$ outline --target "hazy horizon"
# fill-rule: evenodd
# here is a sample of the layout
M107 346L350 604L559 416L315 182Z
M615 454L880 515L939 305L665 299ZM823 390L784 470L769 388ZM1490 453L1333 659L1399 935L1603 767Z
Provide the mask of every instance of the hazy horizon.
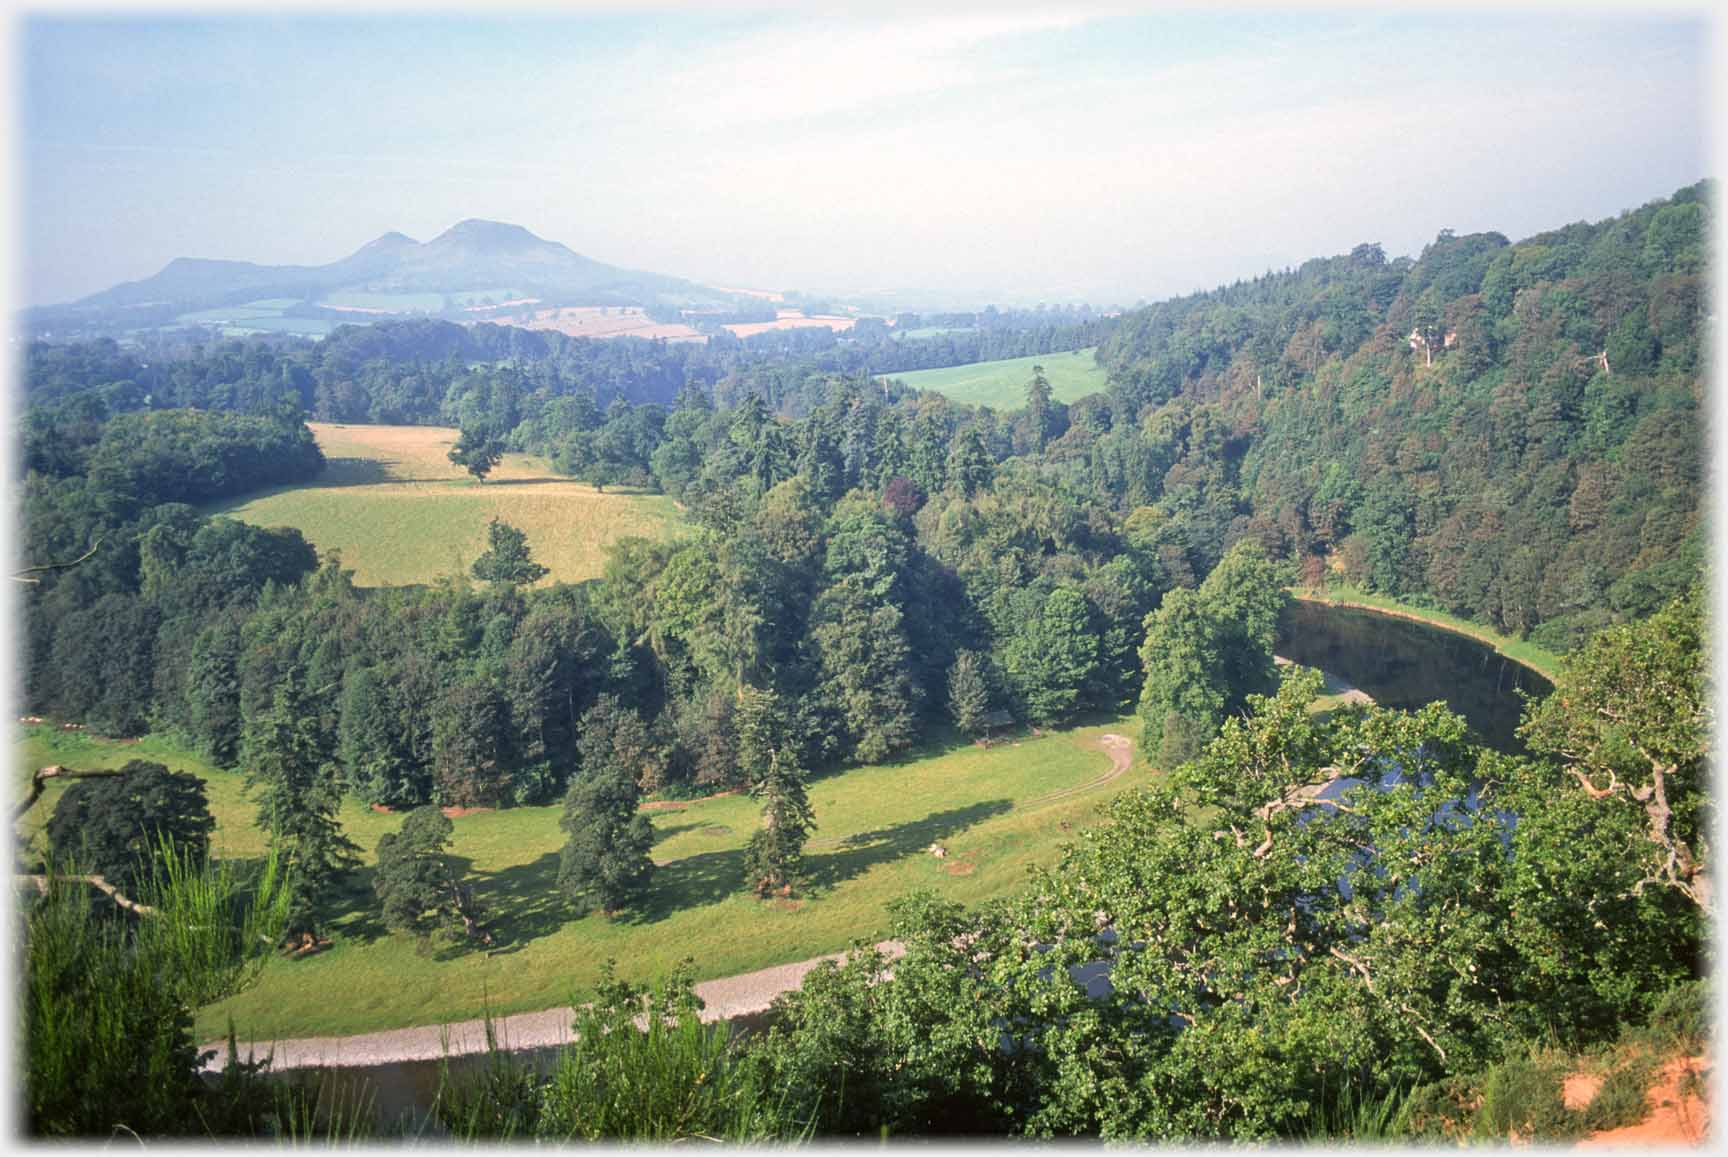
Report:
M28 17L20 26L21 305L60 303L155 273L177 256L317 266L394 229L424 242L466 217L512 222L602 262L720 285L765 289L919 291L932 298L1132 304L1208 287L1376 241L1392 256L1416 253L1443 228L1522 235L1635 207L1707 176L1707 24L1699 15L1267 13L1046 13L1024 10L932 16L741 15L712 12L467 16Z

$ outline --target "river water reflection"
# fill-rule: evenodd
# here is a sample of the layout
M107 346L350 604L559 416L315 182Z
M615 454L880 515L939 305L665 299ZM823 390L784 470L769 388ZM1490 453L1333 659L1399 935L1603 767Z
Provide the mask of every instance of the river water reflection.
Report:
M1440 699L1465 718L1483 740L1497 749L1518 753L1524 750L1515 733L1525 702L1519 691L1539 699L1553 689L1548 678L1465 635L1376 612L1300 600L1292 602L1280 621L1277 652L1297 663L1333 672L1388 708L1412 709Z

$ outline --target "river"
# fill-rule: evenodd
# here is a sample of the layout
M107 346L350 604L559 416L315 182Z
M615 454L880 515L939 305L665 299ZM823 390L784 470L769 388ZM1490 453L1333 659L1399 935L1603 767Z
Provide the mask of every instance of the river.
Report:
M1332 673L1388 708L1415 708L1437 699L1446 701L1491 746L1514 753L1524 750L1515 733L1525 703L1519 692L1539 698L1553 689L1547 678L1468 636L1418 622L1364 610L1299 600L1293 601L1280 621L1276 653L1298 663ZM423 1121L440 1085L440 1062L416 1060L320 1070L293 1070L283 1077L326 1081L326 1091L349 1105L362 1098L374 1120L386 1128L421 1118L409 1133L435 1137L439 1130ZM549 1064L556 1058L556 1047L515 1051L516 1058L537 1066ZM473 1072L487 1064L483 1053L451 1058L451 1073ZM771 1017L757 1013L734 1022L737 1030L761 1029ZM1092 988L1108 989L1108 979L1101 970L1078 979Z
M1279 623L1277 653L1297 663L1327 671L1356 686L1382 706L1409 710L1440 699L1465 718L1485 743L1505 752L1522 753L1524 749L1516 734L1527 695L1540 699L1553 689L1549 679L1470 637L1438 627L1366 610L1300 600L1292 602Z

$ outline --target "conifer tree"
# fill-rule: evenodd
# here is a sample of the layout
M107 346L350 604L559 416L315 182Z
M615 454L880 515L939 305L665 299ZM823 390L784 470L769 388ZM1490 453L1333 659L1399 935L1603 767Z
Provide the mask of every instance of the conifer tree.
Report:
M1026 423L1029 429L1031 447L1035 452L1042 453L1050 437L1053 420L1052 389L1041 365L1035 365L1033 377L1027 387Z
M582 916L597 907L607 913L621 908L645 887L654 868L648 853L654 836L649 819L638 811L641 798L637 765L645 750L645 730L636 714L620 706L614 697L606 696L582 717L581 770L568 789L560 826L568 836L561 855L557 886Z
M342 796L336 761L327 749L314 698L306 689L303 669L296 665L275 685L270 708L248 723L243 740L243 759L249 786L259 803L258 825L270 834L271 843L285 856L291 875L290 931L314 930L318 905L340 878L359 864L359 847L344 834L337 818Z
M989 691L982 660L976 652L965 650L958 652L950 669L948 681L950 715L956 727L966 734L976 736L985 730L990 707Z
M969 428L954 441L947 460L948 484L970 500L978 490L988 486L994 473L995 464L976 429Z
M763 825L752 837L746 851L745 864L746 876L759 896L776 894L789 895L800 881L802 874L802 849L815 825L805 786L805 774L787 749L781 748L770 752L764 773L751 784L751 795L763 801Z
M532 559L524 531L494 516L488 527L489 549L472 564L472 574L480 581L529 585L548 574L547 568Z

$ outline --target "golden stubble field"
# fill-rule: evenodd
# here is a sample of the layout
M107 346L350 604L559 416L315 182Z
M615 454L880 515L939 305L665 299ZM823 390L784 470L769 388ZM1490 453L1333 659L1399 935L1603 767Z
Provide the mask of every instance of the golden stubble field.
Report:
M677 505L667 496L607 491L554 474L544 459L509 453L483 484L446 458L458 434L454 428L308 423L330 463L324 473L307 485L271 491L210 509L259 526L294 526L323 554L336 549L361 586L425 584L446 575L463 574L486 547L486 526L494 515L525 531L533 556L551 571L543 582L582 580L600 575L606 546L626 536L662 537L676 533L682 521Z

